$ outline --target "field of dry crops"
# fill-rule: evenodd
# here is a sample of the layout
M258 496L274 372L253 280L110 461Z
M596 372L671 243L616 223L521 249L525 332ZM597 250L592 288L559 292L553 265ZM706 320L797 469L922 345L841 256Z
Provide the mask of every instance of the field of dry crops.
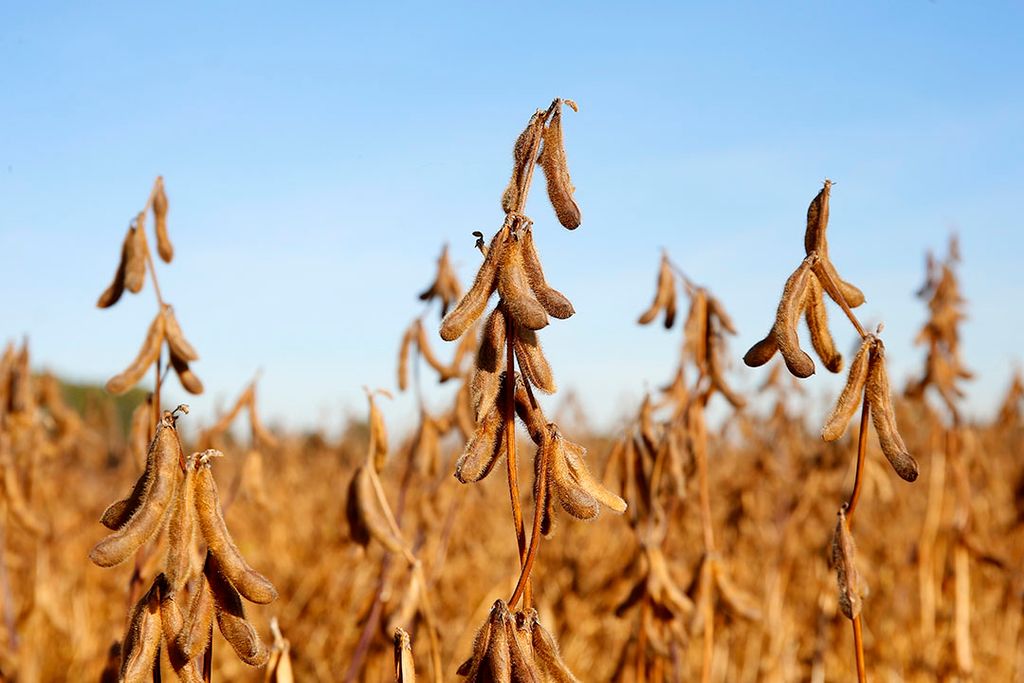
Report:
M959 293L957 241L941 256L929 256L919 297L929 316L918 337L922 370L908 386L889 385L883 329L865 329L855 312L866 297L883 298L870 282L849 283L858 269L826 243L832 183L809 189L805 234L792 233L794 271L785 282L763 283L782 292L777 309L763 312L764 339L745 352L727 345L735 327L723 302L663 253L651 302L648 282L621 283L636 290L638 322L677 330L681 354L664 360L666 382L617 425L597 427L569 410L555 410L558 372L546 358L539 340L546 325L572 325L573 303L547 281L531 231L559 229L536 204L573 231L584 223L570 177L562 114L576 103L559 99L534 114L514 143L512 177L500 200L506 219L493 235L477 234L478 268L469 284L460 282L446 246L421 297L430 307L405 330L376 330L399 349L394 377L380 377L379 385L414 394L423 410L409 434L389 428L387 390L367 388L367 419L349 424L340 439L268 430L262 422L255 379L223 415L201 415L160 401L165 381L200 394L202 362L175 318L172 292L160 291L157 271L179 257L171 243L164 180L160 178L120 244L114 278L97 303L109 309L128 293L154 296L155 313L136 358L101 390L81 392L35 370L27 343L10 343L0 359L0 545L0 680L37 681L501 681L1024 681L1024 451L1024 382L1007 371L1007 393L998 413L978 422L962 418L962 388L973 376L959 346L967 303ZM824 425L812 423L815 369L847 377ZM459 386L453 403L443 411L429 412L437 382ZM763 380L754 397L733 391L729 378L742 370ZM855 355L843 358L832 332L863 340ZM186 421L199 436L192 443L177 432ZM709 404L726 413L721 422L704 418ZM460 261L474 256L460 244Z

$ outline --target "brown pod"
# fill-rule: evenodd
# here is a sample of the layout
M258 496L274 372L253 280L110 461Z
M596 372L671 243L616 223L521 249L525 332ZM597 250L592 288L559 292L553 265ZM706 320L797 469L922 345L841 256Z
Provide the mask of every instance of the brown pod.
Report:
M125 286L131 293L138 293L145 284L146 260L148 249L145 233L145 213L140 213L129 233L125 262Z
M532 330L538 330L548 325L548 315L534 294L528 282L522 257L522 251L519 237L510 235L503 251L503 257L498 270L497 287L508 315L518 324Z
M491 621L491 636L487 656L490 676L488 680L494 683L512 683L512 667L510 651L509 635L505 627L509 616L507 607L503 603L498 610L492 610L490 617Z
M505 449L506 431L502 413L496 403L487 415L477 425L474 433L456 463L455 476L462 484L480 481L489 474Z
M165 317L165 332L167 343L173 354L186 361L191 362L198 360L199 356L192 344L185 337L179 323L176 318L173 307L165 304L163 308L163 314Z
M665 329L671 329L674 324L677 312L677 296L676 289L674 286L669 290L669 294L665 306L665 313L663 323Z
M707 369L709 351L708 347L710 311L708 291L703 288L699 288L692 294L690 308L684 330L684 347L689 353L697 366L702 369Z
M470 386L470 395L475 417L475 421L479 422L494 406L502 384L501 378L505 365L505 338L507 322L504 310L500 305L493 310L484 323L476 359L476 368L472 376Z
M181 591L190 576L196 515L194 502L196 486L196 470L198 463L198 453L186 459L184 480L178 491L175 502L171 509L171 514L168 526L168 546L165 564L165 573L170 590L174 592Z
M160 614L163 636L169 660L178 678L186 683L198 683L202 681L202 676L194 661L186 657L182 650L177 645L177 639L185 627L184 618L175 598L175 594L167 587L161 587L160 594Z
M147 461L152 457L153 467L147 469L145 489L136 512L116 531L99 542L90 552L90 559L100 567L109 567L118 564L128 558L159 529L176 490L181 476L180 462L181 449L172 419L166 415L158 427L156 436L151 445Z
M825 288L830 297L838 304L841 297L850 308L855 308L863 304L866 300L862 290L841 278L830 260L825 257L816 266L816 271L821 273L823 283L830 282L835 284L836 289L832 289L827 286ZM824 277L827 272L828 280Z
M524 231L520 239L522 247L522 259L528 282L535 295L548 314L558 319L566 319L572 316L575 312L571 302L560 292L549 286L546 280L533 238L532 229Z
M564 146L561 113L561 100L556 105L549 122L543 133L543 148L538 161L545 174L549 199L561 224L566 228L572 230L577 228L581 223L581 213L573 197L574 187L571 181Z
M271 582L252 568L242 556L232 538L224 520L216 486L209 463L197 466L195 500L199 524L210 551L224 575L247 600L259 604L266 604L277 598L277 591Z
M122 649L122 659L119 680L125 683L147 683L151 680L153 667L158 653L162 634L160 611L159 585L163 575L159 575L151 587L134 606L130 615L128 629Z
M861 345L850 366L846 382L843 389L838 398L836 403L822 430L822 439L826 441L833 441L839 439L845 432L856 410L860 406L864 392L864 388L868 373L869 357L873 339L869 337L863 340Z
M425 329L421 321L417 320L415 324L417 328L417 345L425 361L441 376L442 380L448 376L450 372L450 367L441 362L434 352L429 343Z
M477 632L474 638L471 657L462 663L457 670L458 675L467 677L467 681L475 681L480 668L488 653L491 639L492 622L490 615ZM499 603L504 604L499 600L492 606L491 613L498 609Z
M444 317L440 329L440 337L446 341L452 341L462 336L483 312L491 295L496 290L499 264L503 259L504 241L509 232L508 227L504 227L495 234L483 263L477 273L472 286L455 307Z
M543 679L533 659L532 643L529 638L529 634L519 635L515 617L510 613L504 618L504 625L511 668L511 681L518 683L541 683Z
M153 212L155 220L158 252L162 260L167 263L172 262L174 251L168 235L167 224L168 203L162 177L158 177L154 191L152 203Z
M536 443L540 443L546 430L547 420L541 408L532 398L521 378L517 378L514 397L516 413L524 424L532 440Z
M805 316L813 348L828 370L834 373L841 372L843 365L843 357L837 350L828 325L827 311L825 306L823 289L817 276L812 274L808 279L808 284L805 293Z
M805 233L805 253L809 256L813 253L817 253L820 262L814 267L820 274L822 284L829 295L838 304L841 297L849 307L854 308L864 303L865 299L863 293L857 288L840 277L830 259L826 234L828 225L830 190L833 183L826 178L823 187L809 205L807 215L807 225Z
M713 296L707 295L707 303L710 315L713 315L719 322L722 328L731 335L737 335L738 331L730 317L719 300Z
M550 365L544 355L540 342L535 332L520 326L516 328L516 335L514 343L514 351L521 370L525 378L541 391L548 394L554 393L557 388Z
M837 572L838 600L840 611L850 620L855 620L862 610L863 585L855 563L855 546L853 537L849 530L845 515L847 506L845 502L837 514L838 519L834 531L832 541L832 562Z
M158 314L154 319L148 329L147 334L137 355L126 369L106 382L106 390L114 394L122 394L126 392L139 382L159 357L165 330L164 315Z
M378 472L384 467L389 448L389 441L387 429L381 412L375 401L374 394L366 389L369 406L369 421L370 441L369 445L370 451L370 458Z
M397 554L403 551L403 541L394 534L381 509L374 489L372 477L376 475L369 465L365 464L358 467L349 490L348 512L350 532L354 541L366 547L370 538L376 539L390 552Z
M663 254L661 260L657 280L655 296L649 308L642 313L638 320L638 324L645 325L653 321L661 310L668 304L669 298L674 295L674 276L667 255Z
M187 617L174 642L173 649L180 653L185 660L194 660L205 652L209 645L211 628L215 612L214 599L207 581L204 575L200 575L196 581ZM207 553L207 563L210 557Z
M527 187L527 178L532 169L544 130L543 112L538 111L531 118L526 127L516 140L513 152L513 169L511 179L502 196L501 204L503 210L506 214L519 212L523 211L524 198Z
M217 561L216 556L212 553L208 555L204 573L214 599L217 621L220 632L232 647L239 658L248 665L258 667L266 664L270 653L253 626L247 619L239 593L224 573L224 566Z
M584 458L586 451L583 447L567 440L561 439L565 457L572 479L578 487L602 504L618 514L624 513L627 508L626 502L620 497L609 490L593 476L586 464Z
M102 308L107 308L116 304L124 292L125 285L128 255L130 250L133 246L134 235L130 227L123 241L120 259L113 280L106 290L102 293L97 302L97 307Z
M170 355L171 364L175 371L183 388L191 394L197 395L202 393L204 389L203 385L201 381L190 368L188 362L184 359L178 356L172 348Z
M798 378L805 378L814 373L814 362L800 347L797 326L802 308L803 299L810 275L811 260L805 259L792 275L787 279L777 311L775 323L766 338L754 345L744 357L744 361L748 366L755 367L763 364L771 358L776 348L780 351L790 372Z
M567 451L565 447L565 439L559 434L556 426L552 424L548 426L548 434L546 438L550 439L550 450L548 456L548 479L551 490L564 510L574 517L581 520L592 519L600 513L600 507L598 501L591 493L583 488L575 478L567 460ZM542 443L541 449L548 445Z
M744 363L750 367L759 367L767 363L778 352L778 345L774 336L770 333L768 336L753 345L746 353L743 358Z
M871 349L866 384L866 393L875 429L884 455L900 477L909 482L915 481L919 472L917 463L908 452L904 442L897 429L894 411L891 402L891 392L885 366L884 344L877 339Z

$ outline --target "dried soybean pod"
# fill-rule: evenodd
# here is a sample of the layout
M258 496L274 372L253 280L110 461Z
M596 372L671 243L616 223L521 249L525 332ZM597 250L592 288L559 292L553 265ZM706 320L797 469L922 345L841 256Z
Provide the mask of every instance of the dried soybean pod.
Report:
M553 636L535 619L532 630L532 641L535 658L540 669L552 683L580 683L565 663L560 653L558 645Z
M566 463L573 479L578 487L585 491L600 503L617 513L622 514L627 508L626 502L620 497L609 490L592 475L583 458L586 452L583 447L563 439L563 445Z
M504 624L511 668L511 681L518 683L542 683L541 675L532 659L532 643L527 639L521 641L519 636L515 617L509 612L504 620Z
M684 346L700 369L707 368L709 351L708 347L710 314L709 313L709 297L706 289L698 288L692 294L690 307L684 329Z
M544 275L542 266L533 239L532 229L527 229L521 237L523 265L531 288L539 301L549 315L558 319L566 319L572 316L575 312L571 302L560 292L549 286Z
M356 510L360 521L360 525L369 536L377 540L390 552L397 554L402 553L404 544L402 540L394 535L380 507L374 490L372 478L373 472L369 469L373 465L363 464L357 470L354 479L354 487Z
M659 269L655 295L651 305L647 310L642 313L638 320L638 324L645 325L653 321L657 315L667 304L674 291L674 278L667 255L663 253Z
M730 388L726 382L721 364L721 355L723 351L724 342L719 331L715 331L710 334L707 343L707 369L712 384L734 408L739 409L746 405L746 400Z
M837 572L838 598L840 610L848 619L853 620L859 615L862 609L863 588L860 576L855 563L855 546L853 537L849 530L845 514L847 507L845 502L837 514L837 520L832 540L832 562Z
M549 323L547 314L530 287L523 262L520 238L510 235L503 251L503 258L498 270L497 287L507 313L518 324L532 330L542 329Z
M184 359L178 356L172 348L170 355L171 364L175 371L183 388L192 394L197 395L202 393L204 389L203 385L201 381L190 368L188 362Z
M822 439L826 441L833 441L838 439L844 434L853 415L860 404L864 393L864 388L868 373L870 349L873 342L871 337L863 340L861 345L850 366L846 383L838 398L836 403L822 430Z
M541 391L548 394L554 393L557 389L551 368L544 354L536 332L520 326L516 328L516 335L514 343L514 351L520 367L525 378Z
M715 296L707 295L707 304L710 314L717 318L722 328L731 335L736 335L738 331L730 317L719 300Z
M158 530L175 492L181 475L180 462L181 449L172 418L167 413L158 427L156 436L150 447L151 452L147 459L153 458L153 468L149 470L142 498L135 513L119 529L102 540L90 551L90 559L100 567L109 567L118 564L130 556Z
M143 683L151 680L154 662L157 656L162 634L158 585L161 577L159 575L154 583L133 608L130 616L128 629L122 649L122 659L119 680L125 683Z
M753 345L743 356L743 363L748 366L754 368L760 367L772 359L779 350L779 346L775 341L775 335L769 332L767 337Z
M395 628L394 634L395 683L415 683L416 678L414 662L410 637L404 629L400 628Z
M128 254L131 247L134 236L130 227L123 241L122 246L120 259L113 280L106 290L102 293L97 302L97 307L102 308L107 308L114 305L121 297L125 288Z
M210 464L207 462L197 465L195 476L195 504L200 527L214 560L229 581L247 600L259 604L266 604L277 598L277 590L269 580L254 570L242 556L230 535L225 522Z
M131 293L138 293L144 285L148 247L145 235L145 213L140 213L136 219L134 226L130 229L125 261L125 286Z
M806 256L816 251L821 258L828 258L826 234L829 217L829 204L832 181L826 178L822 187L808 206L804 241Z
M512 669L509 648L509 640L505 625L508 615L508 609L503 602L498 609L493 609L490 616L491 622L491 635L487 658L490 669L490 680L494 683L511 683L511 675Z
M411 346L416 334L416 326L414 322L408 327L403 335L399 351L398 374L398 386L400 391L405 391L408 387L410 352Z
M381 470L385 462L389 448L389 440L385 422L375 400L374 393L364 387L367 395L369 406L370 455L371 460L377 471ZM380 393L390 397L385 391Z
M874 426L884 455L900 477L909 482L913 482L918 477L918 465L908 451L897 429L894 411L891 402L891 392L885 366L884 344L880 340L875 340L870 353L866 386L866 393Z
M161 346L164 338L165 325L163 315L158 314L152 322L137 356L125 370L106 382L106 390L114 394L122 394L126 392L139 382L160 355Z
M523 423L532 439L535 443L540 444L546 430L547 420L540 406L533 401L521 378L517 378L514 397L516 413Z
M677 296L676 289L674 286L669 289L669 294L665 306L665 314L663 324L665 329L671 329L675 320L677 312Z
M490 616L477 632L474 638L471 657L462 663L457 670L458 675L467 677L467 681L475 681L480 667L488 653L490 645L492 628ZM495 611L501 601L499 600L492 606L491 613Z
M571 181L565 152L561 117L562 101L559 100L543 133L543 148L538 161L544 171L549 199L561 224L566 228L572 230L577 228L581 223L581 213L573 197L574 187Z
M175 593L166 586L162 586L160 592L160 616L164 641L166 645L168 658L178 678L186 683L198 683L202 680L202 676L194 661L188 658L178 646L177 639L185 627L184 618L175 598Z
M471 379L470 388L471 401L477 423L489 413L494 405L502 383L501 376L505 363L505 336L507 323L504 308L500 305L493 310L484 323L476 359L476 368Z
M472 286L455 307L444 317L440 329L440 337L446 341L452 341L460 337L479 317L483 312L491 295L496 288L499 263L503 260L504 242L510 231L505 225L492 239L483 263L477 273Z
M487 415L477 425L473 435L466 445L465 450L456 462L455 476L462 484L480 481L490 473L503 451L506 437L505 423L498 405L496 403Z
M19 524L34 535L42 535L46 530L46 525L31 508L26 499L16 473L13 460L9 452L9 436L0 433L0 470L2 470L2 478L3 494L0 499L5 498L10 513Z
M191 362L199 359L199 355L193 346L185 337L177 320L172 306L165 304L163 308L163 313L165 317L165 333L169 348L173 354L186 361Z
M168 235L167 226L168 201L164 189L163 176L157 176L156 185L153 192L152 207L155 220L158 252L162 260L166 263L170 263L173 258L174 251Z
M516 140L513 152L513 171L510 181L503 194L501 202L503 211L507 214L522 211L523 196L526 190L526 178L532 167L544 130L543 112L538 111L531 118L526 127Z
M715 561L713 568L715 581L719 594L724 602L734 614L752 621L760 621L763 615L757 599L734 584L725 567L721 562Z
M175 640L174 648L189 660L193 660L202 654L207 648L209 644L210 631L215 611L214 600L209 586L205 576L201 574L195 582L195 586L186 620ZM208 552L207 563L211 559Z
M824 300L824 292L817 276L813 275L808 278L807 288L805 292L805 316L813 348L828 370L834 373L842 371L843 361L842 355L836 350L835 344L828 326L827 312Z
M549 465L548 478L553 491L564 510L577 519L591 519L597 516L601 510L596 497L579 485L570 468L567 458L564 438L558 432L557 428L552 423L548 428L552 444L548 461Z
M442 376L446 375L448 371L448 366L441 362L435 354L428 341L425 329L420 320L416 320L415 324L417 329L417 344L420 350L422 356L431 367Z
M204 571L216 608L216 618L220 632L235 651L240 660L251 666L263 666L269 658L269 651L250 622L246 618L244 608L238 591L224 573L224 566L218 562L215 554L209 554Z
M838 305L841 297L850 308L855 308L863 304L866 300L862 291L858 288L840 277L830 259L824 258L815 266L815 270L821 280L826 292ZM830 282L835 284L835 289L829 287Z
M168 547L165 565L165 574L171 591L177 592L182 589L189 578L196 516L195 508L196 472L199 454L194 454L186 460L184 480L177 493L176 500L171 509L171 515L168 527Z

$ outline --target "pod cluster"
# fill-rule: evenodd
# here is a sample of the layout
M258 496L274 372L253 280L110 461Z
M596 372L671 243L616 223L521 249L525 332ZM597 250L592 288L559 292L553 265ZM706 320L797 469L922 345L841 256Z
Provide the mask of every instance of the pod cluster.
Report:
M126 497L110 505L102 516L101 523L113 532L94 546L89 558L100 567L111 567L128 559L161 531L166 531L166 552L164 568L132 610L122 650L121 681L148 681L162 641L179 678L188 681L203 679L195 661L208 648L211 623L215 616L222 634L242 661L253 666L263 666L269 653L252 624L246 619L242 598L257 604L267 604L278 597L274 585L245 561L226 526L211 466L211 459L223 454L211 449L184 458L177 433L174 414L165 411L148 451L145 470ZM196 568L194 558L197 531L208 548L201 572ZM187 606L180 604L186 591L190 595Z
M577 679L563 661L557 642L550 632L541 625L535 609L512 612L503 600L498 599L493 605L487 619L475 636L471 657L459 666L457 673L469 683L541 683L549 681L557 683L579 683Z
M790 372L800 378L808 377L815 372L814 363L810 356L799 347L798 326L801 316L805 318L814 351L829 371L837 373L843 369L843 359L836 347L829 328L824 299L825 293L841 306L851 309L859 306L865 302L863 292L840 277L829 256L826 235L828 224L831 181L826 180L823 188L812 201L808 209L805 242L806 257L786 281L773 325L767 336L750 348L743 358L749 367L758 367L768 362L777 352L781 354Z
M98 308L109 308L118 302L126 289L132 293L139 293L144 286L147 261L150 257L149 247L145 232L145 223L149 210L142 210L132 221L123 240L120 258L112 282L102 293L97 302ZM167 230L167 220L168 204L162 177L158 177L155 182L147 208L151 209L154 217L158 254L164 262L170 263L174 252Z
M113 394L123 394L136 385L157 361L165 344L167 349L171 365L174 369L182 386L191 394L202 394L204 385L191 369L189 363L199 359L198 353L185 337L177 320L172 306L164 304L151 323L139 351L127 368L106 382L106 389Z

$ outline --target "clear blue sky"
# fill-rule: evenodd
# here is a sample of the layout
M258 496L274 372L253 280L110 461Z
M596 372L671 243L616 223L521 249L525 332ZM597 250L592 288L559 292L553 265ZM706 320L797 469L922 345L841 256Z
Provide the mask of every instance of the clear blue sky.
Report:
M113 273L122 232L158 173L167 179L176 262L160 268L161 285L203 358L195 367L209 391L193 403L204 422L260 368L267 412L292 425L337 424L346 410L363 411L360 385L393 386L395 353L403 325L422 310L414 295L428 283L440 245L448 241L465 280L478 262L470 231L497 229L512 142L533 110L560 95L578 100L582 111L566 116L567 148L585 224L573 234L558 227L541 191L529 206L551 282L570 295L579 314L541 334L562 388L574 387L598 419L610 419L672 373L679 335L633 324L652 294L659 249L666 245L678 263L725 302L740 328L732 376L740 388L762 378L737 360L768 328L783 280L800 258L805 207L826 176L839 181L832 198L831 250L842 273L866 291L865 320L883 321L896 384L922 365L924 350L910 345L925 309L911 294L921 282L924 249L943 246L952 228L962 234L964 291L971 304L964 353L979 377L969 388L971 412L991 411L1023 354L1022 216L1024 212L1024 10L1019 3L904 2L893 3L708 3L699 5L574 3L344 5L267 3L5 3L0 14L0 338L30 334L37 364L77 378L105 380L133 357L154 307L151 290L102 312L93 305ZM834 396L836 381L819 373L809 384L811 392ZM839 344L848 348L854 337L833 308ZM409 408L406 399L387 409L396 416Z

